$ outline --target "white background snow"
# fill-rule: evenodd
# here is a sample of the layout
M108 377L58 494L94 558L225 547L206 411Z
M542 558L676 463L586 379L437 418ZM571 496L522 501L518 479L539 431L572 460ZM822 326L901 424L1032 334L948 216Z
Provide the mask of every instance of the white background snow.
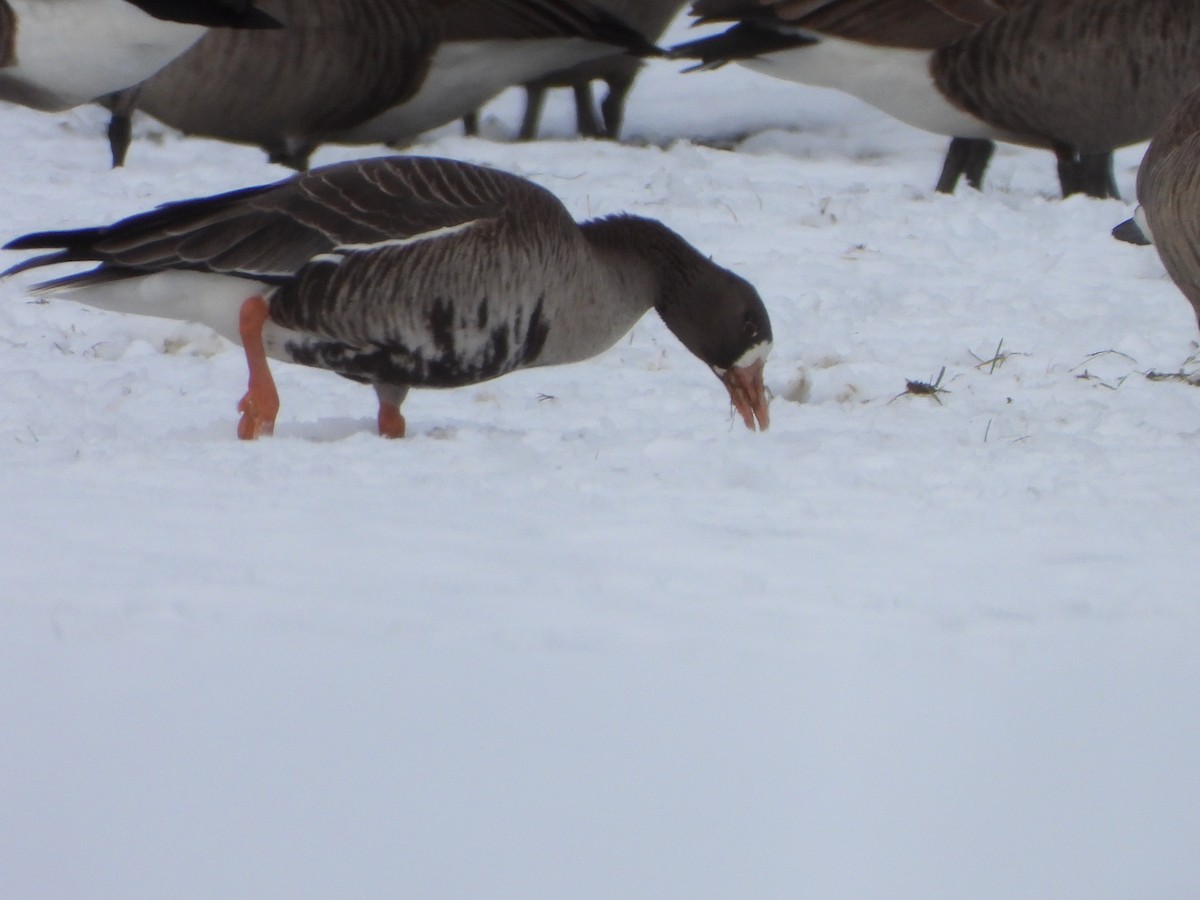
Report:
M630 99L625 146L572 139L569 98L555 97L540 143L511 144L522 101L513 91L487 109L484 140L445 127L415 149L518 171L555 191L579 218L623 211L657 217L758 286L774 320L771 431L752 435L730 416L724 389L651 315L603 357L575 366L530 371L464 390L414 393L405 406L411 437L394 443L375 436L373 392L325 372L275 365L284 407L274 439L238 443L234 407L246 383L243 353L201 327L28 299L35 272L0 283L0 892L12 898L404 897L409 898L1188 898L1200 896L1200 612L1196 546L1200 390L1145 374L1198 371L1196 319L1153 253L1109 238L1131 203L1059 198L1051 154L1002 147L981 193L933 194L944 144L849 99L736 70L681 76L676 64L652 63ZM127 169L110 172L98 109L55 116L0 108L0 241L29 231L100 224L166 201L283 178L256 150L180 138L142 120ZM1118 154L1118 184L1130 199L1141 146ZM944 367L939 397L903 395L907 380L933 381ZM318 164L355 156L353 148L325 148Z

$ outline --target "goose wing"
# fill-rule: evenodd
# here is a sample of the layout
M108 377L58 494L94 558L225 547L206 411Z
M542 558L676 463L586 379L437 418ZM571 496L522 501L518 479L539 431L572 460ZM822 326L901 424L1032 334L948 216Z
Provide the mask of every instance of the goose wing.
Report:
M516 176L446 160L392 157L323 167L278 183L172 204L98 228L31 234L10 242L5 249L55 249L11 267L5 275L37 267L73 261L98 261L107 277L130 277L174 268L233 275L271 283L285 282L315 257L343 247L370 246L405 240L497 216L517 193L542 190Z
M202 25L213 28L276 29L283 27L281 21L258 8L252 0L194 0L190 3L177 0L128 0L150 15L163 20Z
M451 190L454 214L421 218L420 227L410 227L378 240L343 242L311 258L271 296L271 318L276 323L316 338L355 348L403 348L403 353L446 370L490 377L537 354L565 280L586 295L589 284L572 279L589 253L582 233L566 208L553 194L523 179L493 170L450 163L450 168L422 165L409 173L421 175L423 196L438 202Z

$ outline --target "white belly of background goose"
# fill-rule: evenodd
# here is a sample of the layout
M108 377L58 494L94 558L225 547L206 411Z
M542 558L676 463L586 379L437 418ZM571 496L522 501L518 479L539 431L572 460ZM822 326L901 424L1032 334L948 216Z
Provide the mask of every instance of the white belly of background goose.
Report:
M0 99L47 111L61 110L131 89L157 72L204 37L206 31L239 31L280 30L281 21L263 12L252 0L236 3L223 0L0 0Z
M738 61L746 68L781 79L839 90L854 96L917 128L951 137L1015 139L1009 135L973 116L949 101L936 87L929 66L933 51L885 47L825 36L816 43Z
M188 48L207 31L203 26L157 19L124 0L9 0L18 21L14 51L15 65L0 70L0 97L48 111L70 108L144 80Z
M15 266L9 272L70 261L97 260L97 269L45 283L34 292L65 296L99 307L203 322L245 347L251 375L238 435L249 438L272 432L278 400L265 357L317 366L374 386L380 399L379 430L390 437L405 432L399 405L410 387L454 387L497 377L517 368L581 361L611 346L652 306L674 334L721 378L748 428L768 426L768 412L762 373L772 340L769 317L752 285L717 266L660 223L635 217L612 217L577 225L551 194L517 176L446 160L393 157L325 167L278 184L175 204L101 228L30 235L12 242L9 249L58 249Z
M353 128L339 132L330 139L346 143L406 143L424 132L456 120L476 109L512 85L521 84L562 66L611 54L613 45L574 38L545 38L533 40L455 41L442 44L434 54L429 72L416 96Z

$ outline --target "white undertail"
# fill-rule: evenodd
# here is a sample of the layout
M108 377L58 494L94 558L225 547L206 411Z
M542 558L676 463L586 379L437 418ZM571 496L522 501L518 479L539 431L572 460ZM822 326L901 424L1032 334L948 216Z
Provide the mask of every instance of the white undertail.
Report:
M779 78L809 85L836 89L852 95L912 126L942 135L971 138L1004 138L996 129L955 106L936 88L929 67L931 51L884 47L820 35L819 43L765 54L760 57L738 61L745 67Z

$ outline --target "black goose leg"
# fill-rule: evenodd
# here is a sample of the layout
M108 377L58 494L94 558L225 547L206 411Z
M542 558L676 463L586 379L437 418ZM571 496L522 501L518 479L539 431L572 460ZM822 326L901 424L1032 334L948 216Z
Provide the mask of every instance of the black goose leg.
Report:
M465 135L474 137L478 135L479 131L479 110L474 110L464 115L462 119Z
M978 139L954 137L949 145L942 171L935 190L941 193L953 193L960 177L965 175L969 186L977 190L981 187L983 176L995 149L995 143L987 139Z
M1063 144L1055 144L1053 148L1057 159L1057 166L1062 196L1066 197L1082 191L1082 185L1079 159L1073 148Z
M984 174L995 151L996 143L987 139L962 139L970 143L970 150L964 172L969 186L976 190L981 190Z
M1111 151L1096 153L1081 153L1064 144L1055 144L1053 148L1058 160L1058 169L1063 197L1076 193L1083 193L1088 196L1106 199L1119 199L1113 172L1113 161Z
M140 91L140 85L107 96L105 103L111 110L111 116L107 131L113 168L123 167L132 138L132 115L137 105L137 101Z
M576 107L577 132L582 136L590 138L600 138L604 133L596 115L593 95L590 81L586 79L581 79L571 84Z
M604 135L614 141L619 140L623 122L626 99L641 67L640 60L629 72L611 76L605 80L609 89L601 105L601 112L604 124Z
M529 141L536 138L547 90L545 86L526 85L526 105L518 136L521 141Z
M1080 189L1088 196L1106 199L1120 199L1114 176L1112 151L1088 154L1080 153L1078 157L1078 168Z
M107 130L107 135L110 146L113 168L123 167L132 137L131 115L113 112Z
M300 172L308 171L311 154L315 148L311 146L300 146L294 148L286 147L270 149L266 147L269 162L282 165Z

